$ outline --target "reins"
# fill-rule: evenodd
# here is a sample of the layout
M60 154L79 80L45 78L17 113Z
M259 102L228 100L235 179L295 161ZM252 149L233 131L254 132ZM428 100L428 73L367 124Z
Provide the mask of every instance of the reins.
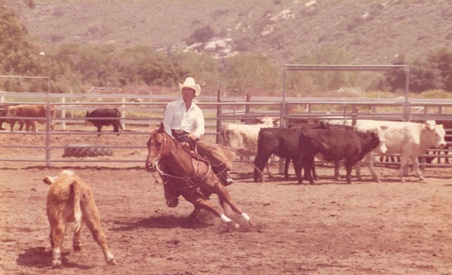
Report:
M190 180L200 176L199 171L199 162L200 164L199 156L197 152L197 144L196 142L195 150L197 158L196 159L198 163L197 166L197 174L194 176L187 176L181 177L172 175L165 172L161 170L158 164L158 157L160 157L163 152L163 150L166 145L166 137L165 135L163 145L155 162L156 169L157 169L159 173L163 176L182 180L188 183L190 182ZM198 187L201 183L205 181L210 174L211 170L211 166L209 162L207 165L208 166L208 170L207 172L202 179L195 184L196 185L185 187L180 187L177 189L193 189ZM174 136L170 138L174 139ZM163 182L164 185L167 182Z

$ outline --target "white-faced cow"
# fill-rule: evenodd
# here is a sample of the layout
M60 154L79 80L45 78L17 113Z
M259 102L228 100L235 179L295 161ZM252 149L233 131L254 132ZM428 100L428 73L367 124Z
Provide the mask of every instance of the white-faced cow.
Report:
M257 148L259 131L262 128L274 127L279 125L279 118L265 117L259 120L261 124L228 124L224 126L221 132L224 144L231 149L236 152L240 155L246 157L251 157L256 156L257 152ZM267 165L267 170L270 177L272 176Z
M429 148L433 147L440 148L446 146L445 137L445 131L442 125L437 125L435 121L429 121L425 124L409 122L379 121L373 121L368 120L359 122L361 124L366 124L366 127L375 129L380 128L383 132L387 149L386 155L400 154L401 160L399 175L403 182L404 169L408 163L408 160L411 159L414 170L420 181L424 179L419 167L418 157L426 153ZM366 162L373 177L376 181L380 180L374 169L373 164L373 155L366 156ZM359 165L357 168L357 175L360 176Z
M98 128L98 132L101 132L102 127L105 126L112 125L114 128L114 132L119 132L119 128L123 129L120 120L121 115L120 111L116 108L110 109L112 108L100 108L96 109L91 112L88 111L85 116L86 120L86 123L91 123ZM87 119L89 118L94 118L92 119Z
M47 198L47 214L51 228L50 237L51 245L53 250L52 263L52 267L58 267L62 265L61 253L62 245L64 238L66 225L71 225L75 230L73 238L73 250L78 252L81 248L80 231L81 233L82 222L88 227L98 245L102 248L107 264L116 264L115 259L108 249L105 236L101 228L100 221L100 216L94 200L93 192L87 183L86 183L73 172L68 170L63 170L58 176L54 177L46 176L43 181L51 186L50 187Z
M14 106L9 106L5 109L7 118L6 120L10 125L11 132L12 131L17 120L21 124L25 123L27 133L30 129L30 125L32 127L32 131L37 132L35 122L37 121L42 124L46 121L43 119L35 120L31 118L46 118L47 114L47 110L46 105L16 105ZM54 105L50 105L50 117L55 118L56 113L56 109ZM55 127L55 122L51 119L50 127L53 132Z

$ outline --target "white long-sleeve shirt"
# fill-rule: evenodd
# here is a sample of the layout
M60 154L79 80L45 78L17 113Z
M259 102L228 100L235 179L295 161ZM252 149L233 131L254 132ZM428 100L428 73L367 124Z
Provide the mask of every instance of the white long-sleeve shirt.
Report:
M205 126L203 112L193 101L188 111L186 111L186 105L182 97L181 99L171 102L167 105L165 110L163 123L164 125L165 132L172 136L171 130L182 130L191 133L195 134L198 139L205 133ZM194 131L195 125L197 130Z

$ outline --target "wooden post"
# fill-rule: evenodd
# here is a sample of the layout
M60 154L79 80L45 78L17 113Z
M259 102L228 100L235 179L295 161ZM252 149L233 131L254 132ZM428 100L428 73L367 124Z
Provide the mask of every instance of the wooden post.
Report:
M153 114L152 113L152 105L148 105L150 110L149 111L149 117L151 118ZM152 120L149 120L149 127L152 127ZM152 94L152 90L149 91L149 96L150 96L152 96L153 92ZM152 98L150 97L149 100L150 104L152 102Z
M245 114L248 114L250 111L250 107L251 106L247 105L245 107ZM251 98L249 94L247 94L246 97L246 102L250 102L251 100Z
M216 138L216 142L218 145L219 141L219 136L221 132L222 123L221 119L222 113L222 106L219 104L217 106L217 120L216 133L217 131ZM221 102L221 97L220 90L218 90L217 95L217 103L219 103Z
M73 103L73 90L72 88L70 92L71 96L71 103ZM73 111L71 108L71 120L74 116L73 115ZM74 105L70 106L73 107L73 106Z
M63 109L62 112L61 117L64 118L66 117L65 113L65 109L66 105L62 105ZM62 125L62 130L66 130L66 122L67 121L63 120ZM64 95L62 98L62 103L65 103L66 101Z
M125 105L123 104L122 107L123 108L122 115L123 120L122 118L122 124L123 130L127 129L125 127L125 118L124 120L125 116ZM122 103L124 103L125 103L125 98L122 98Z

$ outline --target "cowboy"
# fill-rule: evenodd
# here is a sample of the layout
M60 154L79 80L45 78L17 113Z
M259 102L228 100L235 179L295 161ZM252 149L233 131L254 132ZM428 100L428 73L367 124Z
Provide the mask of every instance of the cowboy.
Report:
M179 83L179 88L182 93L182 98L168 104L165 110L163 124L164 124L165 132L173 137L178 141L184 144L185 148L193 150L195 149L210 162L213 170L217 175L224 186L228 186L234 182L229 173L232 167L234 153L226 149L199 141L205 132L203 112L192 100L201 93L201 88L192 77L187 77L183 84Z

